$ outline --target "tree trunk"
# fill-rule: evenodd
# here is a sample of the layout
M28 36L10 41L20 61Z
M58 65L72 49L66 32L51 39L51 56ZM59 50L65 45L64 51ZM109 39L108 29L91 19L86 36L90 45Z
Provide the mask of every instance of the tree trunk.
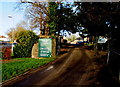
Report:
M52 38L52 56L55 57L56 55L56 38Z
M97 44L98 40L98 36L95 36L93 40L94 44L94 49L93 47L95 54L95 56L98 56L99 52L98 54L98 42Z

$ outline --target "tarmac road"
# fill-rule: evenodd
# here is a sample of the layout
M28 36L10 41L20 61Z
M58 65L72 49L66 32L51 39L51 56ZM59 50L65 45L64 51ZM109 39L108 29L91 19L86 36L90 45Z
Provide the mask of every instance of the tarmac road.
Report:
M66 86L79 86L79 87L83 85L89 84L90 86L90 83L86 83L86 81L90 75L91 74L87 74L89 70L89 67L88 67L91 62L91 60L84 49L77 48L73 48L73 49L69 54L67 57L61 59L54 64L42 70L37 72L24 80L21 81L14 84L12 85L15 86L29 86L27 87L34 86L45 86L50 87L50 86L54 87L59 86L57 87Z

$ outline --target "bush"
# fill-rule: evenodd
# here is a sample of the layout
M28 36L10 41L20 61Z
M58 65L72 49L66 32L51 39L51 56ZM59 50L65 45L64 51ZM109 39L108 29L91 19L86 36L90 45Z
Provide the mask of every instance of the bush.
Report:
M11 57L11 52L12 54L11 49L10 47L2 47L2 58L5 59L10 59Z
M31 57L31 54L32 48L35 42L37 42L39 37L32 31L28 30L20 32L17 38L18 43L14 48L13 50L15 58L16 57Z

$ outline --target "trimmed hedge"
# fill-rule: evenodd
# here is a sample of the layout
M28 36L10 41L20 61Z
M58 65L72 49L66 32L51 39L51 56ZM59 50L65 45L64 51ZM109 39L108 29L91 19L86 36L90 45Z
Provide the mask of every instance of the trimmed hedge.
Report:
M14 52L14 56L19 58L22 57L31 57L31 54L32 48L35 42L37 42L39 37L32 31L28 30L24 31L21 31L18 36L17 38L18 44L14 47L13 52Z

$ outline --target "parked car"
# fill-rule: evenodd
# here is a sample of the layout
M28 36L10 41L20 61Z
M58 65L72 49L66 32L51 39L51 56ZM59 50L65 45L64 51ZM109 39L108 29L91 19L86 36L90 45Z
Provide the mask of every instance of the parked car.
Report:
M0 48L4 47L8 47L12 48L12 44L13 46L13 47L18 43L11 43L8 41L0 41Z
M75 44L82 45L84 45L84 42L83 41L79 41Z

